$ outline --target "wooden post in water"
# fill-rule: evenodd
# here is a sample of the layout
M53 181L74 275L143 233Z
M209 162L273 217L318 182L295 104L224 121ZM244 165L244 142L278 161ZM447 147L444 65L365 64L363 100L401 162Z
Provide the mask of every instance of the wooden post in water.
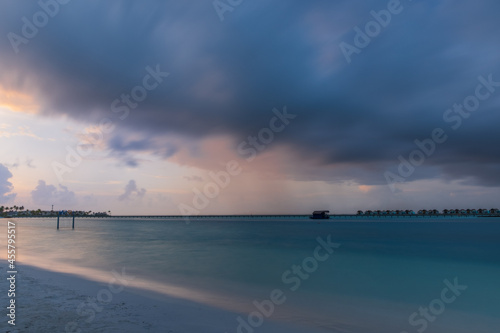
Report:
M72 229L74 229L75 223L75 216L73 213L72 225Z
M60 218L59 213L58 211L57 218L57 230L59 230L59 222Z

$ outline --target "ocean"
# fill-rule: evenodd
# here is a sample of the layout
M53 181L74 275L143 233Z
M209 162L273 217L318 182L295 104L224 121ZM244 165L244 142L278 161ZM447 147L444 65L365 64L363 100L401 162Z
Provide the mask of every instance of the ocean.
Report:
M240 319L235 317L234 332L258 332L259 315L266 321L279 321L303 328L304 332L407 332L497 332L500 324L500 218L436 219L423 218L401 219L370 218L347 220L310 220L306 218L234 218L192 219L188 225L183 219L159 219L77 218L75 231L71 229L71 219L61 219L61 229L56 231L56 218L16 219L17 254L20 270L23 263L93 278L109 279L114 271L124 271L138 281L151 285L150 289L241 313ZM1 246L6 246L6 237L2 237ZM247 324L238 328L243 320Z

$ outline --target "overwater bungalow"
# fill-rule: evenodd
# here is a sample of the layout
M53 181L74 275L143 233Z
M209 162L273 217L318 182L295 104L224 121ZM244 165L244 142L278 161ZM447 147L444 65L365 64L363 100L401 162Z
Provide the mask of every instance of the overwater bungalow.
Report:
M309 217L312 219L328 219L330 218L329 213L331 211L327 210L323 210L321 211L314 211L312 215L312 216Z

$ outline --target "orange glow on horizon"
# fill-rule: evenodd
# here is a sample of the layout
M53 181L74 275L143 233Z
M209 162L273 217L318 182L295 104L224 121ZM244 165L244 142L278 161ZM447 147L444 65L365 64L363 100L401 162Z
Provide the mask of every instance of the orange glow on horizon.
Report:
M3 107L14 112L21 112L25 113L34 114L38 113L39 105L35 102L33 97L18 91L12 90L7 90L0 86L0 107Z
M358 188L361 192L366 193L370 192L373 188L373 186L365 185L359 185Z

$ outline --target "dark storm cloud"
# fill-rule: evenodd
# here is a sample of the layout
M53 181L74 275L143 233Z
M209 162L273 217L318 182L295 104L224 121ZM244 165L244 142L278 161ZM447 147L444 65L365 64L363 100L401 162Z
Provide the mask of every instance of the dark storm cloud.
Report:
M481 184L500 185L500 179L494 175L500 163L499 148L493 145L500 137L498 129L500 88L455 132L442 118L446 110L473 93L480 75L500 81L500 72L497 68L500 46L498 42L500 3L486 0L478 4L467 1L402 1L403 10L358 54L353 54L349 65L339 47L340 42L353 43L355 26L363 27L372 17L369 11L386 9L388 1L308 1L244 2L221 23L210 1L188 1L146 1L133 3L124 1L73 1L59 8L59 12L26 44L19 45L19 54L14 52L7 38L1 40L0 78L3 86L36 94L42 102L42 113L49 115L65 114L90 124L108 116L115 119L119 129L108 138L108 146L131 166L138 164L126 152L157 151L162 147L154 138L166 135L180 135L191 140L203 139L213 135L225 134L233 137L235 145L268 124L272 108L286 106L298 119L279 136L279 143L290 146L300 157L302 167L297 179L339 179L371 184L384 183L383 171L397 167L399 155L405 156L415 149L414 140L428 138L433 129L439 127L445 129L450 138L408 180L442 176ZM122 121L111 110L111 103L122 94L141 84L149 66L157 66L170 75ZM1 34L6 36L9 31L21 34L22 16L30 18L39 8L37 3L2 2ZM172 145L158 154L167 158L176 152L178 147ZM147 139L124 140L125 133L135 133Z

